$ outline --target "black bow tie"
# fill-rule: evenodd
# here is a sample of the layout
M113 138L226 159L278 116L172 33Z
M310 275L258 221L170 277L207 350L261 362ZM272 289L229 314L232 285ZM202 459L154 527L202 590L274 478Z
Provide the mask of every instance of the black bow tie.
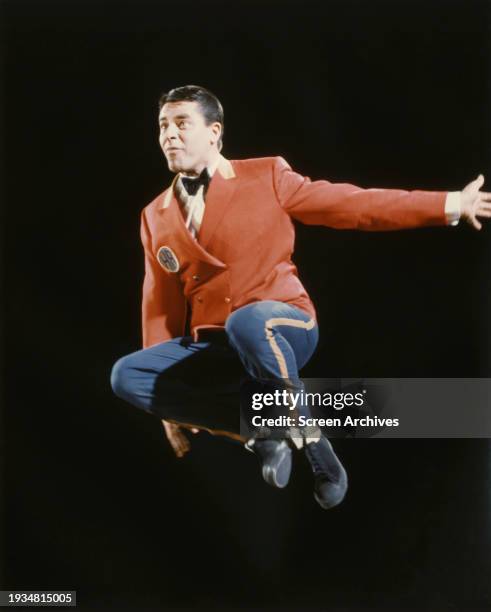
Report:
M197 178L193 178L181 177L181 180L184 187L189 195L193 196L197 193L200 186L203 185L204 188L203 191L205 193L208 187L210 180L206 167Z

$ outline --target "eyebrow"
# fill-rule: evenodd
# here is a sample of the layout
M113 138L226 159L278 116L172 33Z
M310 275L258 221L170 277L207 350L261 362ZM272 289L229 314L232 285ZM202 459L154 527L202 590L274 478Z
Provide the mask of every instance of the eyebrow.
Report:
M177 115L174 119L176 120L190 118L190 115L186 114L179 114L181 115ZM167 120L167 117L165 116L159 118L159 123L161 123L165 120Z

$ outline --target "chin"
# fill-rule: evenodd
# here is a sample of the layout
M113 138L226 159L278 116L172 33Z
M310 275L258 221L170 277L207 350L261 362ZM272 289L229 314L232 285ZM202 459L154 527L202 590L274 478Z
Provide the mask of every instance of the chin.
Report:
M183 169L181 165L173 161L168 161L168 167L171 172L176 173L183 171Z

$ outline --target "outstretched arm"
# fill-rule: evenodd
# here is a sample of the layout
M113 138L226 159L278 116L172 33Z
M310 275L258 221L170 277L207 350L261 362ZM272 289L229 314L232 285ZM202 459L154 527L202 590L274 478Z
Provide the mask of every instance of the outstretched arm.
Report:
M483 199L488 195L480 193L478 183L473 182L462 192L431 191L390 189L363 189L352 184L334 183L324 180L313 181L293 171L283 158L279 157L274 160L273 173L274 187L280 204L291 217L303 223L310 224L324 225L338 229L358 229L368 231L379 231L405 229L427 226L446 225L459 220L459 208L460 216L468 221L486 212ZM454 207L457 202L457 216L452 216L447 213ZM472 206L468 203L470 198L474 198Z

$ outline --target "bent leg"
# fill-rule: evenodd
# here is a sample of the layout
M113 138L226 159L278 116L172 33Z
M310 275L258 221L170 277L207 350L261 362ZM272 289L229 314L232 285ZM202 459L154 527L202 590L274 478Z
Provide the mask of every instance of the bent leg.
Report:
M312 356L318 341L318 328L314 319L302 310L289 304L268 300L247 305L233 312L226 321L226 330L230 343L235 349L246 370L252 377L262 379L288 379L295 382L299 381L299 371Z
M234 409L239 403L238 381L243 373L241 364L233 350L222 342L192 342L190 338L176 338L124 356L116 362L111 372L111 385L116 395L134 405L161 418L215 430L239 433L240 429L239 411Z

